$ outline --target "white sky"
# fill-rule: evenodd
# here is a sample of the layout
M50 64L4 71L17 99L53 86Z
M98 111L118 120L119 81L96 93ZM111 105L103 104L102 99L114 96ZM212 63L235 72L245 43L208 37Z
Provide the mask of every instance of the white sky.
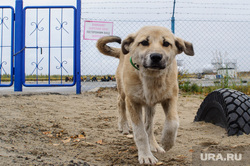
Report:
M224 23L213 21L215 22L191 22L177 21L180 20L229 20L234 21L245 20L250 21L250 2L243 0L177 0L176 3L175 19L177 20L176 25L176 35L193 42L196 54L195 57L190 58L190 57L179 55L178 58L183 60L186 67L189 71L196 72L201 71L203 66L211 66L211 60L215 51L227 52L231 58L237 59L238 65L238 69L242 71L249 71L250 57L250 49L249 45L250 41L250 26L249 22L243 23ZM82 21L87 20L127 20L137 20L161 21L170 19L172 11L173 1L171 0L150 0L146 1L140 0L125 0L121 1L113 0L82 0ZM95 41L86 41L82 40L82 54L83 58L82 65L82 74L114 74L118 61L108 57L99 54L95 47ZM63 5L76 6L76 0L24 0L24 6L36 6L40 5L44 6ZM124 30L120 30L124 27L120 27L119 22L114 22L114 30L115 34L123 38L129 33L136 31L140 27L140 23L128 23L131 28ZM15 5L15 0L0 0L0 5ZM87 71L83 68L89 64ZM153 21L147 24L155 24ZM67 25L69 30L73 28ZM106 63L109 67L104 67ZM83 22L82 24L82 32L83 30ZM99 65L99 69L95 68ZM29 70L33 68L33 65ZM87 49L87 54L85 49Z
M228 23L219 21L238 21L242 20L246 21L250 21L250 2L242 0L176 0L176 8L175 12L176 26L176 35L193 43L196 55L194 57L190 57L183 55L178 55L177 59L183 60L185 69L191 72L202 72L203 68L211 67L211 61L214 57L216 51L220 51L223 55L227 53L229 55L224 57L227 59L236 59L237 61L238 70L243 71L249 71L250 57L250 48L248 43L250 43L250 24L243 22L238 23L236 22ZM126 0L122 1L106 0L102 1L98 0L89 0L83 5L82 12L83 20L114 21L114 34L123 38L128 34L137 31L142 25L160 25L170 28L170 19L172 15L173 0L153 0L149 1L135 0ZM109 73L115 70L115 65L119 62L98 54L98 51L88 50L95 45L88 41L83 41L83 50L87 53L83 63L90 68L89 73L98 69L96 66L99 66L99 73ZM91 58L96 57L98 63L91 65ZM131 20L142 21L148 20L151 21L146 23L138 22L131 22ZM215 20L211 22L199 21L189 21L192 20ZM105 64L108 64L110 70L106 71ZM155 21L159 21L159 23L153 22ZM121 23L123 19L125 21ZM98 2L103 2L99 4Z

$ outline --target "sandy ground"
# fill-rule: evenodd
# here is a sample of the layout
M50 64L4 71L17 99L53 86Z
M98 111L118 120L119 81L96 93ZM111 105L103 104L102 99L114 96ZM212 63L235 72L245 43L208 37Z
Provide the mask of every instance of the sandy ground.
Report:
M117 92L113 89L107 89L102 91L85 93L80 95L54 94L49 93L45 94L22 94L0 95L0 165L102 165L138 165L137 152L133 139L123 135L117 131L117 111L116 100ZM201 103L205 97L196 95L186 95L180 94L178 105L180 120L180 124L176 144L172 149L164 154L153 153L159 160L158 165L192 165L192 154L195 153L195 148L201 149L206 151L212 148L218 151L234 150L234 152L245 152L250 143L250 135L234 136L228 137L224 129L208 123L200 122L193 122L194 117ZM155 120L155 134L158 141L160 140L162 127L164 119L162 108L158 105ZM242 162L241 165L246 165Z

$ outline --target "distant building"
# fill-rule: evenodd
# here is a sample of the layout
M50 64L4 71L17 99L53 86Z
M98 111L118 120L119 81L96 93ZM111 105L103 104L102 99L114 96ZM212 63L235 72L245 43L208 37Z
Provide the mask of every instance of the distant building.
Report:
M235 68L221 68L217 70L217 74L222 76L223 77L227 76L231 78L237 78L237 72Z
M216 50L215 54L215 58L213 59L212 59L211 63L214 67L213 66L213 70L219 77L216 78L222 78L226 76L230 77L231 78L237 78L237 60L235 59L226 59L225 57L227 54L227 52L226 52L224 57L219 51L219 54Z

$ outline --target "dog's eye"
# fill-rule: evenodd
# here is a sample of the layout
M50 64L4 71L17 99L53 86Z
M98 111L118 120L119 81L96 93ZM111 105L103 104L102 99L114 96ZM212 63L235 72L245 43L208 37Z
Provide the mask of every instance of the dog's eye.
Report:
M171 44L169 42L165 41L164 40L163 45L165 47L167 47Z
M143 41L139 43L142 44L144 46L149 46L149 42L146 40Z

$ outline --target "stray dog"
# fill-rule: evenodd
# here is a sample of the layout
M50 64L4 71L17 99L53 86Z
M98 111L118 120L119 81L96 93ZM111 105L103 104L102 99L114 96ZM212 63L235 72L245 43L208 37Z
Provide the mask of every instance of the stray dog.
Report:
M118 93L118 107L119 111L118 128L124 134L129 134L129 127L126 114L126 110L129 111L132 123L134 138L138 151L138 159L140 164L157 164L157 159L153 156L152 151L163 153L171 148L174 144L176 137L179 124L179 119L177 111L178 86L177 77L178 73L177 68L176 55L183 52L188 55L193 56L194 53L192 44L177 37L175 37L173 33L165 27L151 26L147 26L142 28L136 33L128 35L126 39L122 43L121 49L108 46L107 43L114 42L121 43L121 38L114 36L101 37L97 42L97 47L100 52L106 55L115 57L120 59L116 74ZM158 144L154 136L153 129L153 119L155 112L155 106L157 103L161 103L165 114L165 121L161 141L163 148ZM144 107L145 113L145 118L143 123L142 111L142 107Z

